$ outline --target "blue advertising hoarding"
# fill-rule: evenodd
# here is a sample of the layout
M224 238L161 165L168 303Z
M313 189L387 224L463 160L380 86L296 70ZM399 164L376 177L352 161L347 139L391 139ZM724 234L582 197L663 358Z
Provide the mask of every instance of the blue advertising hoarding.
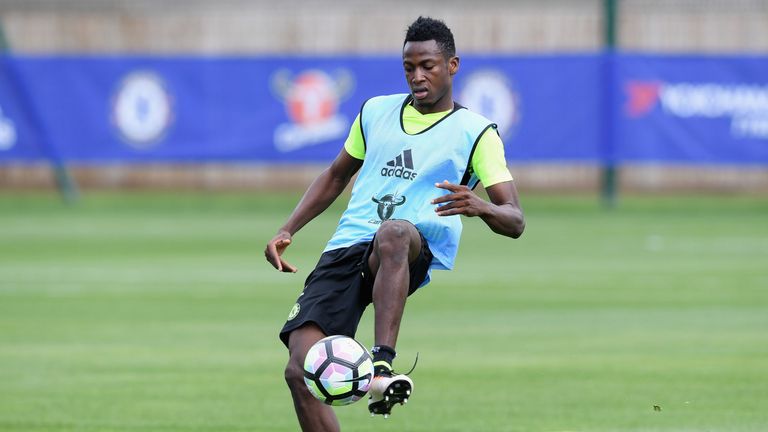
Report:
M30 162L57 157L71 163L113 163L235 161L278 163L328 161L337 154L363 101L376 95L408 92L398 56L250 57L4 56L0 58L0 163ZM510 162L570 162L601 163L609 157L615 162L640 162L767 164L768 160L768 57L616 55L608 79L601 54L463 57L454 85L454 99L498 123ZM611 82L616 86L609 101L602 97ZM609 129L610 142L603 141Z
M719 164L768 164L768 57L685 56L624 55L617 63L617 83L620 87L616 93L621 99L616 101L617 129L616 152L620 161L641 161Z

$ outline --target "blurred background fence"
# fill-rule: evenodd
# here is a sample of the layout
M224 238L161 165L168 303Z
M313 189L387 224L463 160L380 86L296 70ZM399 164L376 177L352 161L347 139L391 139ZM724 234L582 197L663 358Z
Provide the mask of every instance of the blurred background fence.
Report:
M463 66L456 83L456 99L500 123L509 162L521 188L530 190L597 191L606 166L615 166L619 191L689 191L763 193L768 190L768 0L674 0L422 1L297 1L227 0L216 2L169 0L0 0L2 39L7 50L0 63L0 186L4 189L49 188L55 181L56 166L66 166L78 185L88 188L151 188L228 189L303 188L337 152L362 101L377 94L407 91L398 60L405 28L418 14L442 18L454 31ZM616 4L615 37L606 41L606 16L611 3Z

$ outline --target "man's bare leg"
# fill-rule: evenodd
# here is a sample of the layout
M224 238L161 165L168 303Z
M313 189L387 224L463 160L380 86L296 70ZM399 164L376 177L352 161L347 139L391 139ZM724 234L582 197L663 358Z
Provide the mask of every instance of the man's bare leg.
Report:
M418 230L409 222L400 220L384 221L376 234L373 247L368 264L375 279L373 287L373 303L375 311L375 344L388 346L394 348L396 344L403 312L408 294L410 277L410 265L418 256L421 249L421 240Z
M375 335L374 360L375 375L371 385L368 407L371 414L380 414L387 418L395 404L407 402L413 388L413 381L405 375L393 375L391 365L397 340L410 282L410 264L416 260L422 247L422 242L418 231L409 221L385 221L377 232L368 265L375 276L373 294Z
M326 336L316 324L310 322L297 329L292 331L289 337L289 361L285 370L285 378L291 392L297 417L303 432L339 432L340 426L337 417L330 406L326 405L317 399L309 392L303 379L304 375L303 363L309 349L318 341Z

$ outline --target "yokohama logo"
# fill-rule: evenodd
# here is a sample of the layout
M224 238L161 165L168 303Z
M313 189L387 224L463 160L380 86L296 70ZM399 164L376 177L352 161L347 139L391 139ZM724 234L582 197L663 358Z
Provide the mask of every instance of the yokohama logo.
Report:
M665 114L681 118L731 118L731 133L736 137L768 138L768 85L727 84L711 83L671 83L659 81L628 81L625 86L628 97L625 111L630 118L644 117L652 112L658 104Z

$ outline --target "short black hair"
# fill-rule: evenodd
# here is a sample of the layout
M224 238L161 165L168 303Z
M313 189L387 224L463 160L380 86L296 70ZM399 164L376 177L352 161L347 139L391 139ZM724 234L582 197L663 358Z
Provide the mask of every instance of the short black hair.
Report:
M456 52L454 38L452 32L443 21L427 17L420 16L408 27L403 46L408 42L417 42L435 40L445 57L448 58L455 56Z

